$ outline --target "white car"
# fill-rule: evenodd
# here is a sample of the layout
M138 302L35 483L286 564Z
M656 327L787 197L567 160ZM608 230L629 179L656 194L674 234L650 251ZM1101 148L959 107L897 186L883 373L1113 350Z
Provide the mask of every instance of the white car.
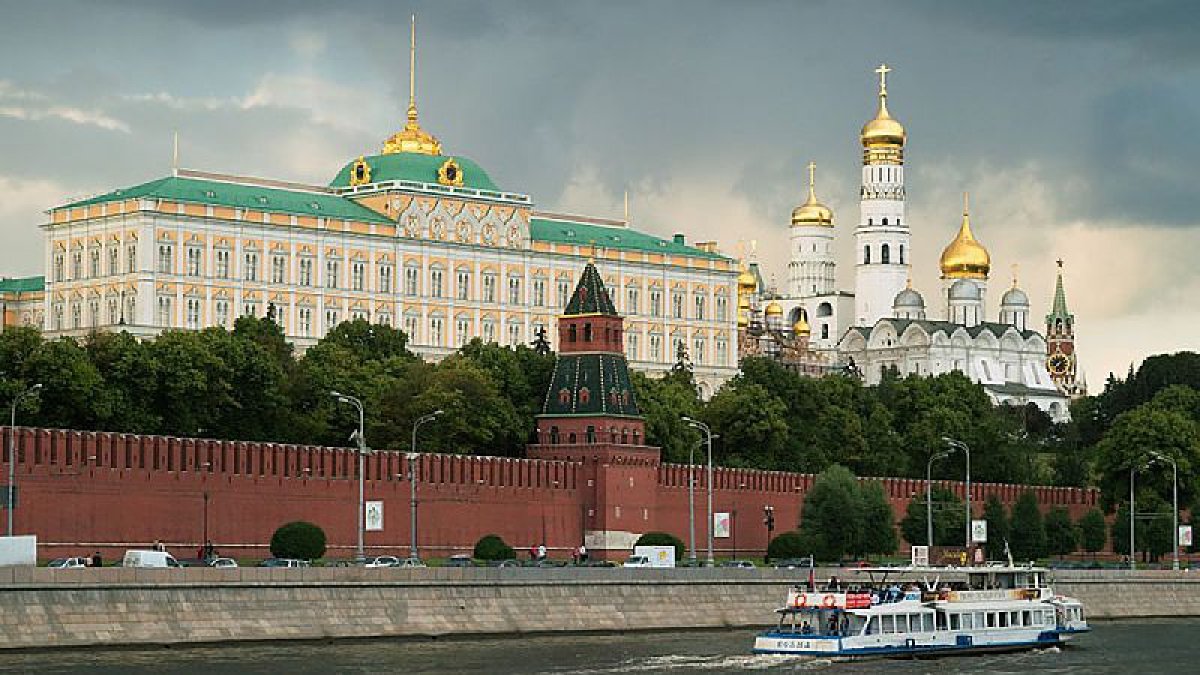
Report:
M648 568L654 566L648 556L636 555L632 555L623 563L623 567L630 568Z
M55 559L49 562L48 567L58 569L71 569L89 567L88 559L83 557L71 557Z
M369 568L378 568L401 567L401 560L395 556L380 556L366 562L364 567Z
M222 557L211 559L207 566L215 568L237 568L238 564L234 559Z
M161 551L145 550L129 550L124 554L122 567L149 568L177 568L182 567L171 554Z

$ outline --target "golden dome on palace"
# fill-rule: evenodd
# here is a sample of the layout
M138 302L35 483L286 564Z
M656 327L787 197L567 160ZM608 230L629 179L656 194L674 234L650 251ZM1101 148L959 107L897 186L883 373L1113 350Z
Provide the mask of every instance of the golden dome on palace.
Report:
M791 222L793 226L816 226L833 227L833 213L831 209L819 202L815 194L815 163L809 163L809 191L807 200L801 205L795 208L792 213Z
M781 316L783 312L782 306L776 301L772 301L766 305L765 312L766 316Z
M438 139L421 128L417 120L417 111L415 105L410 104L408 111L408 119L403 129L385 140L382 152L383 154L404 153L412 153L438 156L442 154L442 147Z
M956 237L942 252L939 262L942 278L960 279L965 278L986 279L990 271L990 255L984 246L975 239L971 231L968 212L964 209L962 223Z

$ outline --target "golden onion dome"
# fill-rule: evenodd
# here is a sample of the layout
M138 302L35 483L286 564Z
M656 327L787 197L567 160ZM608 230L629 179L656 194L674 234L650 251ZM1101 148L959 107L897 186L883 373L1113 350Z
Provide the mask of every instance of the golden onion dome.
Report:
M793 226L813 226L811 225L833 227L833 211L819 201L815 194L815 163L809 162L809 191L807 200L801 205L795 208L792 213L791 222Z
M750 310L751 306L749 296L743 295L739 297L738 308L741 311L746 311Z
M966 206L966 195L964 195L964 212L961 226L955 238L943 251L940 258L940 269L943 278L952 279L970 278L975 279L986 279L990 271L990 255L984 246L975 239L971 231L968 210Z
M757 284L755 276L747 269L743 269L737 279L739 289L739 293L747 294L755 291Z
M802 314L793 325L793 333L798 336L811 334L811 329L803 314Z
M883 64L875 71L880 74L879 106L876 116L865 124L861 130L860 139L863 146L868 148L883 146L903 146L906 139L906 133L904 128L898 121L891 117L887 107L886 74L892 70Z
M738 327L741 328L745 328L749 326L749 319L747 311L739 311L737 319Z
M766 316L770 317L777 316L781 316L783 312L782 306L776 301L772 301L766 305L765 312Z

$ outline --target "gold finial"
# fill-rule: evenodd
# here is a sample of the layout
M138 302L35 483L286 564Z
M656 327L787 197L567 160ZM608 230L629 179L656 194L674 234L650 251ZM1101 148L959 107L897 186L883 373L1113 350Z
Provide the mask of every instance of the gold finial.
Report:
M885 63L882 63L875 71L880 77L880 85L879 96L882 98L886 98L887 94L886 87L886 75L893 70Z
M964 216L969 215L969 193L965 191L963 193L963 212Z
M809 199L815 201L815 173L816 165L814 161L810 161L808 165L809 175Z
M590 250L591 248L588 258L588 263L594 263L595 259L596 251L596 240L594 239L589 240Z
M407 121L402 130L385 140L383 154L402 153L417 153L437 156L441 154L441 144L435 137L422 129L418 122L418 115L415 100L416 33L415 24L415 13L411 19L410 50L410 76L409 80L410 90L409 103L407 113Z
M909 275L906 279L906 289L908 290L912 290L912 279Z

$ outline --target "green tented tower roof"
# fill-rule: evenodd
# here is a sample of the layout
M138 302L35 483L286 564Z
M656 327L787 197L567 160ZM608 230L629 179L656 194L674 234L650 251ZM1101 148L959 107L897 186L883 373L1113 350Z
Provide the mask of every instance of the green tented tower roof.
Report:
M616 317L618 314L597 269L593 262L589 261L585 267L577 286L564 312L565 316L575 315L596 314Z

